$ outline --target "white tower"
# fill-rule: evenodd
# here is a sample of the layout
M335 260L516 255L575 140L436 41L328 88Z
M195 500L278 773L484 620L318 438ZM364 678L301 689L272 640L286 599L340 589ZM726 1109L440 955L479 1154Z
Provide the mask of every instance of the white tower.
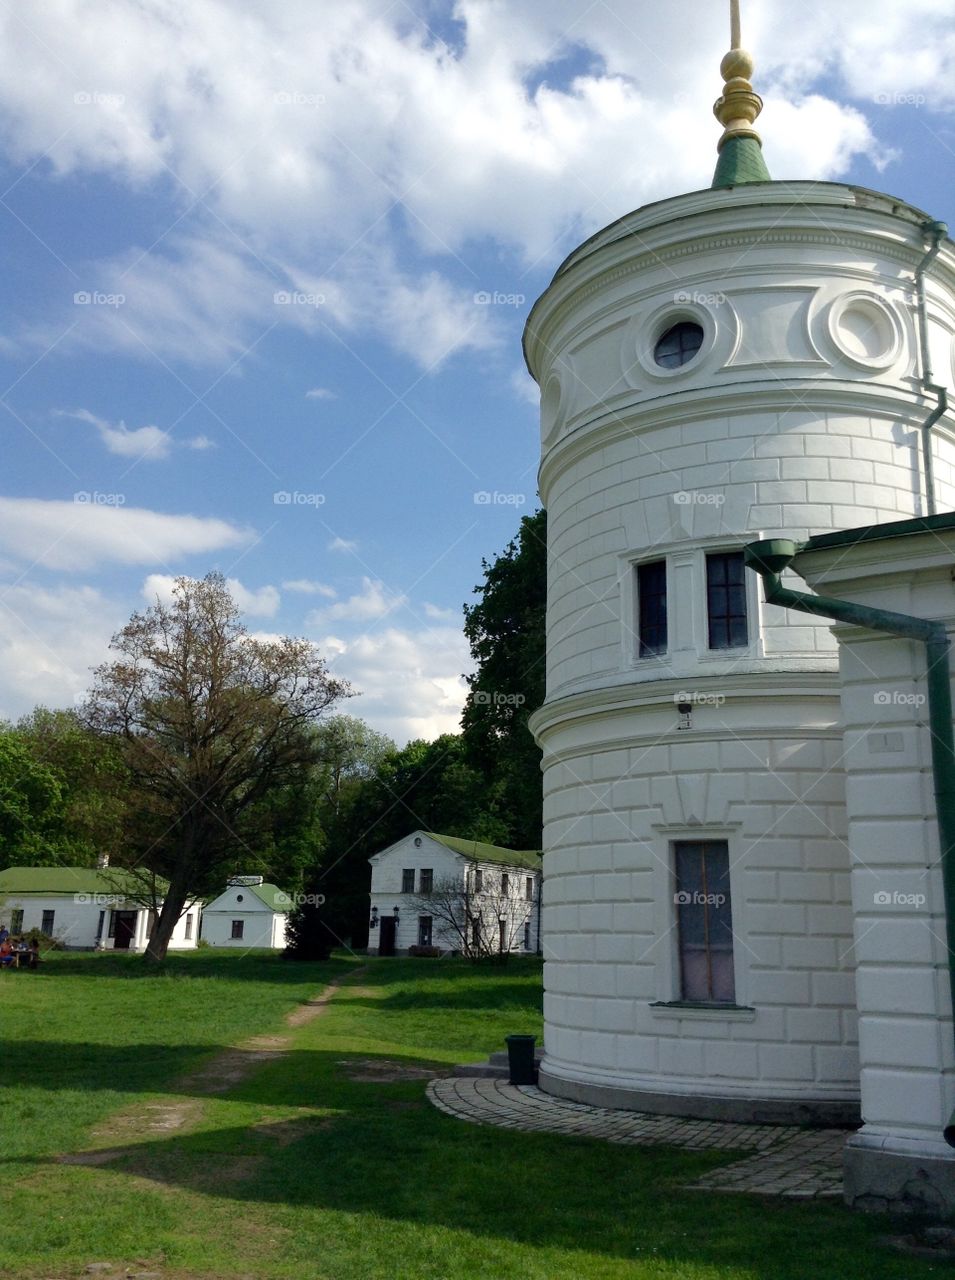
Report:
M598 1104L727 1119L835 1122L859 1119L859 1078L854 945L837 648L829 623L761 602L756 575L743 572L743 544L778 535L793 539L898 520L955 506L953 418L933 385L951 385L955 304L955 247L924 213L890 196L841 184L770 181L753 124L761 106L734 20L733 48L721 64L726 85L715 112L725 126L713 188L650 204L601 231L570 255L530 314L525 335L526 362L542 390L541 492L549 522L547 698L531 723L544 754L545 1053L540 1085L554 1094Z

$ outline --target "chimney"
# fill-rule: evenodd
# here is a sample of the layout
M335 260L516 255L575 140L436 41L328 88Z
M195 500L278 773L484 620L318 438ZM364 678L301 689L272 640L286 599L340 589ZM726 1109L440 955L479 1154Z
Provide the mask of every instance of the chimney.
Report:
M102 853L97 856L97 868L102 870L108 868L109 864L109 854Z

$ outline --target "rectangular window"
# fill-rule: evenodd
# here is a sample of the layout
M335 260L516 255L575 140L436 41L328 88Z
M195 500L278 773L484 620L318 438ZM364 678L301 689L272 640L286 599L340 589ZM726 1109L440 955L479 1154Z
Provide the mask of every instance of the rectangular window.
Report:
M748 641L744 560L742 552L709 554L706 558L708 641L710 649L726 649L748 646Z
M481 942L481 931L480 918L474 917L471 923L471 944L473 949L479 949Z
M531 876L526 877L525 892L525 898L529 901L533 900L534 896L534 878Z
M523 945L525 950L529 950L531 947L531 928L530 923L528 920L524 925Z
M477 868L474 873L474 892L479 893L483 891L483 869Z
M433 920L431 916L420 916L418 922L418 944L421 946L432 946Z
M185 922L185 940L192 940L193 936L194 918L193 914L190 913L186 915Z
M408 894L414 893L415 877L415 872L413 868L411 869L403 869L402 874L402 883L401 892Z
M420 869L419 890L421 894L431 894L433 887L433 869Z
M107 935L110 938L115 938L116 934L116 930L117 910L110 910L109 915L109 919Z
M244 920L238 919L240 920L232 920L231 925L231 937L234 939L242 939L244 936Z
M502 954L506 950L507 932L507 923L505 917L499 917L499 950Z
M735 1003L735 989L728 847L725 841L680 841L675 843L676 902L681 976L681 1000L709 1003Z
M637 566L637 608L638 656L642 658L666 652L668 639L667 632L666 560L660 560Z
M10 932L15 935L21 934L23 929L24 909L13 909L11 912L11 919Z
M48 936L52 936L54 927L55 910L43 910L41 921L41 931Z
M501 879L501 889L502 895L507 895L509 892L509 873L503 872Z

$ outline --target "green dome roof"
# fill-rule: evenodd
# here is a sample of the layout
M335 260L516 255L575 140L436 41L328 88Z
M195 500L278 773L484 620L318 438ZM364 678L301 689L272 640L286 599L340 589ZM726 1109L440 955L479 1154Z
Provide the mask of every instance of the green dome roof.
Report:
M712 190L753 183L768 182L772 180L764 159L761 143L755 138L750 136L738 136L728 138L721 149L712 184Z

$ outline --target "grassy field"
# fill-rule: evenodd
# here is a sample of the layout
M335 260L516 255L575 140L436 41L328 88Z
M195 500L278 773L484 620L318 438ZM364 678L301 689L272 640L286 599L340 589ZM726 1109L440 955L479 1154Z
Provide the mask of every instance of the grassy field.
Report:
M485 1057L509 1031L540 1031L540 973L535 961L479 970L454 961L334 959L323 965L294 965L271 956L225 956L204 951L173 960L163 976L147 976L137 956L58 956L38 974L0 974L3 1073L0 1091L0 1273L28 1280L79 1277L90 1262L108 1261L175 1279L295 1280L564 1280L915 1280L943 1273L941 1264L898 1257L879 1243L891 1224L851 1214L838 1204L792 1204L682 1190L680 1186L726 1160L725 1155L615 1146L594 1141L476 1127L447 1117L426 1103L423 1080L400 1078L401 1070ZM343 983L323 1010L302 1005L332 979ZM248 1057L228 1050L253 1038Z

